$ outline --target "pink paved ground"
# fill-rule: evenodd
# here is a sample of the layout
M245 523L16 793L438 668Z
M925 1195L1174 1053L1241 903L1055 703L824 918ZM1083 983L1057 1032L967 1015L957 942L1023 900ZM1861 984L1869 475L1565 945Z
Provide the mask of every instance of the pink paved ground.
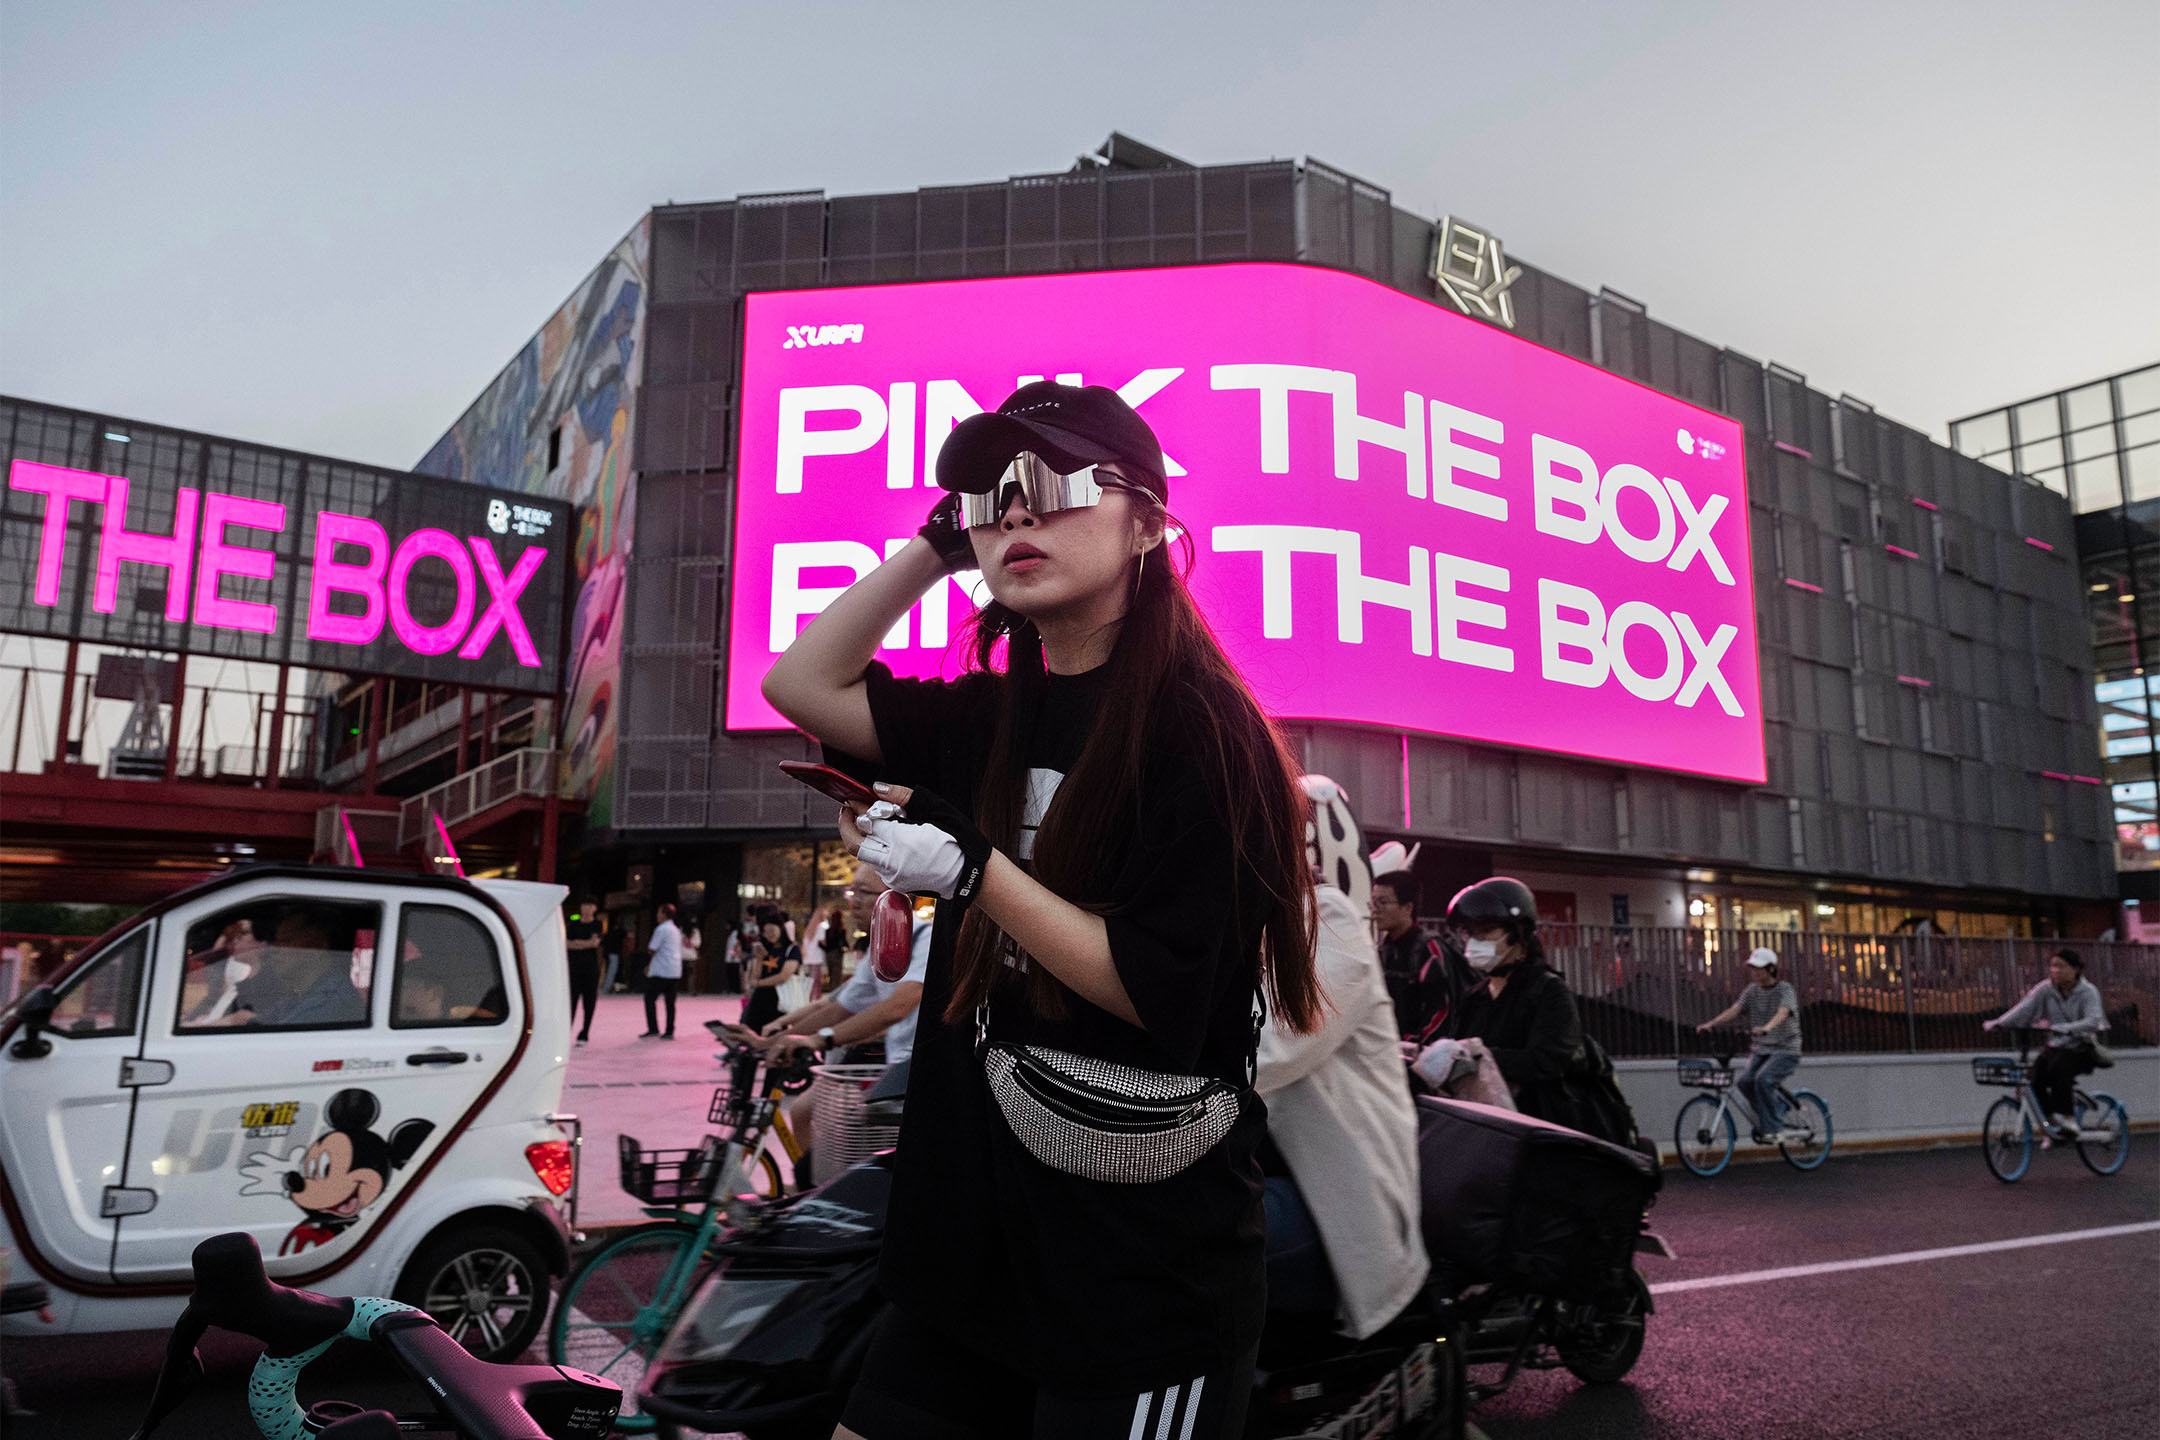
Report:
M600 996L589 1044L573 1049L561 1107L583 1117L585 1171L580 1180L580 1227L636 1222L645 1218L640 1202L622 1190L618 1181L617 1135L628 1132L649 1148L696 1146L710 1130L705 1119L711 1094L723 1076L705 1020L738 1018L742 1005L741 996L683 996L678 1000L677 1039L672 1042L636 1039L645 1026L641 997L633 993Z

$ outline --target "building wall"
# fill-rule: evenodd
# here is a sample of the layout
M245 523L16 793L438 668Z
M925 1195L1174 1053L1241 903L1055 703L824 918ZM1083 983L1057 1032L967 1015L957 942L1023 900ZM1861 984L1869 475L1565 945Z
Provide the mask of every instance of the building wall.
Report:
M615 823L618 724L627 579L637 519L637 474L631 455L646 316L649 225L642 218L419 463L416 472L560 497L579 506L573 619L561 736L568 753L566 785L571 796L587 800L587 824L601 828Z
M2077 548L2094 665L2104 761L2113 803L2117 867L2138 877L2124 880L2126 894L2160 899L2160 749L2155 743L2153 700L2160 695L2160 673L2152 669L2160 652L2160 363L1952 422L1952 446L1991 465L2022 475L2065 497L2076 513Z
M2071 559L2071 515L2062 497L1947 450L1848 397L1832 400L1798 375L1669 329L1623 295L1589 292L1527 265L1512 290L1520 335L1741 420L1746 428L1770 781L1755 788L1430 738L1313 727L1310 760L1353 790L1369 827L1509 846L2067 896L2112 894L2080 582ZM1247 259L1298 259L1356 271L1428 298L1432 222L1394 207L1388 191L1311 161L1147 171L1099 170L877 196L775 195L653 212L652 285L636 448L644 496L632 559L622 828L739 831L809 825L807 794L778 777L770 762L803 753L801 738L728 737L718 729L716 697L723 658L719 590L731 479L737 298L748 290Z

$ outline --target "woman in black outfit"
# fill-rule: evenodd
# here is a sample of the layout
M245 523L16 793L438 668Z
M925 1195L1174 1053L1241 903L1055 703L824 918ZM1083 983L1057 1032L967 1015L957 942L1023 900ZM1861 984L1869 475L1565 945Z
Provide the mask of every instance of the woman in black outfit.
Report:
M753 1031L759 1031L782 1013L778 988L799 971L801 960L800 949L787 940L782 922L776 917L769 916L761 921L759 936L751 942L750 960L745 969L746 1000L741 1023Z
M862 1440L1126 1440L1138 1433L1216 1440L1240 1433L1264 1305L1260 1102L1248 1090L1260 997L1300 1030L1318 1023L1300 790L1283 742L1225 657L1165 555L1164 462L1152 432L1112 390L1036 383L952 431L936 467L947 497L916 540L826 608L768 674L766 696L840 762L881 784L868 816L842 811L842 837L896 889L940 896L880 1276L891 1301L837 1435ZM901 680L872 659L883 636L925 591L958 569L981 569L994 600L975 618L971 670L952 682ZM1062 1086L1076 1074L1095 1096L1211 1093L1202 1121L1147 1122L1147 1138L1119 1150Z

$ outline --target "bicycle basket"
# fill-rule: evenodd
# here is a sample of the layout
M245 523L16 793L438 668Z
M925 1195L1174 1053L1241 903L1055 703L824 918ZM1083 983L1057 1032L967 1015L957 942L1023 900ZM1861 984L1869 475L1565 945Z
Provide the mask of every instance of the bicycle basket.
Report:
M774 1101L737 1093L725 1085L714 1091L708 1110L707 1123L723 1128L738 1137L769 1122Z
M2003 1057L1977 1057L1972 1060L1973 1078L1977 1084L1989 1086L2016 1087L2026 1082L2028 1068L2015 1060Z
M884 1073L884 1065L825 1063L814 1068L811 1088L816 1144L812 1153L813 1181L822 1185L852 1166L897 1143L898 1126L864 1119L864 1097Z
M706 1199L725 1157L725 1147L718 1137L710 1136L696 1149L642 1149L634 1136L618 1135L621 1188L651 1206L672 1206Z
M1696 1088L1719 1090L1732 1087L1734 1076L1730 1068L1705 1059L1680 1059L1678 1063L1678 1078L1681 1085Z

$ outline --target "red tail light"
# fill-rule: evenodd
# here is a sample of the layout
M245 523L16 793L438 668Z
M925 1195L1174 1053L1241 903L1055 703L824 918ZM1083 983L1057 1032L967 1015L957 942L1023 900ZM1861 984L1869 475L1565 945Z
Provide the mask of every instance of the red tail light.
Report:
M569 1190L573 1177L573 1157L569 1141L559 1139L535 1143L525 1148L525 1156L536 1176L551 1194L559 1196Z

